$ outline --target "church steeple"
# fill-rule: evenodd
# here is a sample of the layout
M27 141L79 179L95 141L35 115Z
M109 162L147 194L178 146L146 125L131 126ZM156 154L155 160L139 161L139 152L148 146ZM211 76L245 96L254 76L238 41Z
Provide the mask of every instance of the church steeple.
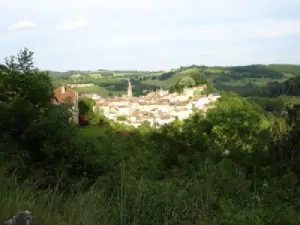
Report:
M131 83L129 78L128 80L128 90L127 95L129 98L132 97L132 88Z

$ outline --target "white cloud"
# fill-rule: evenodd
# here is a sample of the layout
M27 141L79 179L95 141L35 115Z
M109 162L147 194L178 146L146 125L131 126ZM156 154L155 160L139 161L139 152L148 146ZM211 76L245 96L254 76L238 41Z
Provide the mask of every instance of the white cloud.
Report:
M14 30L27 29L35 28L37 25L31 21L27 20L22 20L24 21L20 21L11 25L9 28L10 30Z
M88 25L88 20L86 19L80 19L78 20L63 20L59 26L57 28L60 30L70 30L80 28L87 27Z

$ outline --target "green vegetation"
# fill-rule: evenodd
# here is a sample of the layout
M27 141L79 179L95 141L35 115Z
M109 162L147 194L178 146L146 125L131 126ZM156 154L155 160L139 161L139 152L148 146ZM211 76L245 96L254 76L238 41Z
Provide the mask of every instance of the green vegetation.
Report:
M285 73L295 75L300 75L300 65L295 65L279 64L273 64L269 65L270 68L276 71L278 71L282 73Z
M185 75L181 77L176 84L170 87L169 90L171 92L177 92L181 93L185 87L194 87L204 85L208 86L206 90L201 93L204 94L208 94L212 92L213 90L213 88L211 82L206 79L206 78L201 70L192 68L193 69L188 69L180 73Z
M79 115L86 115L86 116L93 113L93 107L96 103L93 99L87 98L81 98L78 103L79 113Z
M120 121L126 121L126 117L124 116L120 116L116 118Z
M95 93L100 95L104 97L107 97L108 96L108 92L105 88L97 86L93 86L89 87L85 87L75 88L73 89L77 91L80 93Z
M299 65L277 65L256 65L232 67L212 67L192 65L193 66L182 67L167 72L127 71L109 71L105 70L93 71L69 71L64 73L52 72L49 74L53 81L54 85L70 83L94 83L94 87L76 89L80 92L95 93L104 96L117 96L126 93L127 89L127 79L129 78L134 85L133 94L138 96L154 90L158 88L169 89L173 89L183 77L192 77L198 84L202 83L194 79L206 80L210 89L213 90L212 85L219 91L233 91L238 93L243 96L252 96L260 92L261 89L267 89L269 85L275 82L281 83L300 74Z
M87 99L80 101L80 114L88 114L95 122L90 126L82 128L68 122L70 114L67 106L50 105L49 100L52 95L53 86L47 73L39 71L34 67L32 59L33 53L25 49L16 57L9 58L4 66L0 67L0 180L0 216L3 221L19 210L26 209L33 211L34 224L46 225L50 224L67 225L103 224L120 225L130 224L147 225L168 224L265 225L284 224L288 225L300 223L299 209L300 171L299 162L300 106L291 101L289 105L281 104L277 106L277 100L299 96L298 78L261 87L262 92L250 95L248 99L231 92L224 92L214 108L209 110L206 117L199 113L184 121L175 121L158 129L152 128L146 123L137 129L105 121L100 114L90 113L93 102ZM215 69L208 72L206 67L198 67L199 71L208 77L224 76L221 71ZM177 76L188 77L183 71L192 68L181 68L175 74L166 76L164 82ZM277 110L268 110L260 105L266 105ZM260 93L265 93L265 97L261 99Z

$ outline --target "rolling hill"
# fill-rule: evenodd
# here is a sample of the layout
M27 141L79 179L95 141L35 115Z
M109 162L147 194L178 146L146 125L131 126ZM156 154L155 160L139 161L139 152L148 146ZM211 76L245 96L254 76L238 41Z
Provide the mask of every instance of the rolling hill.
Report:
M112 95L118 95L121 93L125 93L127 89L127 79L131 79L134 84L133 90L135 95L140 95L146 91L151 91L154 89L159 88L168 89L173 86L182 78L197 73L204 75L209 82L213 84L215 88L219 90L234 91L242 95L246 96L253 92L257 88L263 87L273 82L277 82L281 83L290 78L295 76L300 75L300 65L278 64L271 64L269 65L257 65L226 67L215 67L199 66L195 65L183 67L164 72L162 71L147 71L105 70L103 69L95 71L81 71L75 70L64 72L48 71L55 85L71 83L92 83L96 85L92 87L78 88L76 89L80 92L97 93L103 96Z

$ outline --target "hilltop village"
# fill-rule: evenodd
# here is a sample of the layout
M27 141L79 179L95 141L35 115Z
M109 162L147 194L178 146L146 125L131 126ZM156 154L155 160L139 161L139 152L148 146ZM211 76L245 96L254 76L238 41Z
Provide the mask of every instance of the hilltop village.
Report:
M216 94L205 95L203 94L207 87L206 84L198 87L184 88L182 93L170 93L164 90L159 90L150 93L145 96L136 97L132 96L132 87L130 81L128 81L128 88L127 95L123 95L122 97L116 97L100 98L93 95L89 96L96 100L96 104L93 109L94 111L98 111L104 114L108 119L131 126L138 127L144 122L148 121L151 126L160 126L172 122L177 118L181 120L186 119L195 111L200 110L205 113L208 108L213 107L213 104L220 96Z
M130 81L128 81L128 89L127 94L120 97L111 97L103 98L96 94L81 94L79 97L77 92L72 89L69 85L58 87L54 92L56 97L50 101L54 104L61 104L67 101L72 104L73 122L78 123L79 110L78 109L78 99L88 97L93 99L96 103L93 107L93 112L100 112L109 119L113 121L136 127L140 126L143 122L149 122L151 126L160 126L171 122L176 119L183 120L191 116L194 112L201 111L205 114L208 109L214 106L214 102L221 96L218 94L204 94L207 87L206 85L196 87L184 88L181 93L174 92L174 94L162 89L152 92L151 92L144 96L136 97L132 96L132 87Z

